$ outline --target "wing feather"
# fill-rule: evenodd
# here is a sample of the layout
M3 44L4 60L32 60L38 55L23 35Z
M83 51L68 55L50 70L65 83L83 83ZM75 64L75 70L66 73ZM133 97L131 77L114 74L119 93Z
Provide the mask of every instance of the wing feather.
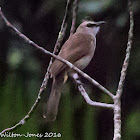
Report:
M88 55L90 50L90 46L91 42L95 41L93 37L89 35L78 33L76 33L68 39L64 44L61 49L59 54L57 55L68 61L72 63L74 63L78 60L84 56ZM51 75L54 76L58 75L59 73L67 67L64 63L56 59L55 59L51 67Z

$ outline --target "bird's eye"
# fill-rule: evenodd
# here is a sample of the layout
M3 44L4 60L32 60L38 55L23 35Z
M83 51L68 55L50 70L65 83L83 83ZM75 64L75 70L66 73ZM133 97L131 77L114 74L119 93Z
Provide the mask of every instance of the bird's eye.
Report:
M87 26L88 27L92 27L96 25L92 23L88 23Z

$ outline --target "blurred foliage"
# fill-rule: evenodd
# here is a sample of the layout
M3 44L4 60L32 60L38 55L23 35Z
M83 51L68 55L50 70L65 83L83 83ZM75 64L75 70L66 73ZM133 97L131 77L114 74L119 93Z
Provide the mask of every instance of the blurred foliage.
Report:
M127 116L126 122L125 126L126 124L126 129L127 133L125 135L126 139L129 140L135 139L139 139L140 127L139 128L140 120L140 114L139 110L135 110L132 112L131 113L128 117Z
M36 98L42 81L45 74L50 57L25 43L5 26L0 17L0 98L0 131L15 124L25 116L33 104ZM36 134L39 133L45 134L45 132L50 132L61 133L61 140L111 140L113 136L113 111L94 107L87 105L83 98L79 93L76 87L71 80L65 85L60 104L58 116L56 121L49 123L42 117L47 100L51 87L51 79L46 90L42 95L40 103L28 121L22 126L14 130L13 132L26 134L27 132ZM101 28L100 32L97 36L97 46L95 55L91 63L84 71L100 83L106 87L112 92L116 91L117 86L119 79L121 67L124 59L127 40L129 27L129 15L127 7L127 0L79 0L79 10L77 20L77 27L83 18L89 17L97 21L104 20L108 23ZM13 25L26 35L32 40L46 49L52 51L63 19L66 2L66 0L26 0L22 1L14 0L1 0L0 5L5 15ZM139 126L140 122L140 71L140 47L140 27L139 29L140 21L140 0L133 0L134 19L135 23L133 46L130 61L130 63L126 79L122 99L122 132L123 140L136 140L140 139L140 130ZM86 80L82 79L85 84L86 89L93 100L111 103L112 102L108 96L104 94L102 94L100 90L93 86ZM67 29L65 40L68 38L69 32ZM40 138L30 137L34 140ZM69 28L71 23L69 18ZM49 138L52 140L58 138ZM24 137L19 139L25 139Z

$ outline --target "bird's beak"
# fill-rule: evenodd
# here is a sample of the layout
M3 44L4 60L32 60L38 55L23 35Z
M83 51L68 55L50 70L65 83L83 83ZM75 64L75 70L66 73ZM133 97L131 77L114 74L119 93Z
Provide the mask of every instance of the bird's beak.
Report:
M95 23L97 24L95 25L99 26L106 23L105 21L100 21Z

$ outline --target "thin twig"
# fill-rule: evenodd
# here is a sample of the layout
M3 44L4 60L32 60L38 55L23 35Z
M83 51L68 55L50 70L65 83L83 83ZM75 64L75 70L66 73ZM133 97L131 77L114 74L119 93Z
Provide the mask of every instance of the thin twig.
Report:
M74 34L75 30L76 21L78 8L78 4L79 0L74 0L73 7L73 11L72 24L70 31L70 36Z
M78 90L79 90L81 94L84 98L86 100L87 104L94 106L106 108L114 109L114 105L112 104L105 103L97 102L91 100L83 86L82 82L79 80L79 77L77 73L72 74L71 76L74 80L78 86Z
M120 97L122 93L125 79L128 66L130 57L130 54L132 46L133 32L134 23L133 18L133 13L132 9L131 0L128 0L128 5L130 16L130 27L128 35L128 40L126 52L126 56L122 67L120 79L118 87L116 94L116 95Z
M0 133L1 134L7 131L13 130L14 129L20 125L23 125L27 119L28 119L35 108L39 102L39 101L41 98L41 94L46 87L49 77L49 70L52 63L52 57L48 67L47 72L45 75L45 76L39 91L38 96L35 102L31 108L26 116L18 123L12 127L8 128L4 130ZM53 52L54 54L58 52L57 51L60 47L64 37L67 25L67 23L68 11L70 10L71 0L68 0L67 3L65 13L63 20L63 22L61 26L61 30L60 30L58 38L55 45L54 52ZM33 42L23 34L19 31L8 21L4 15L1 10L1 6L0 9L0 14L2 18L8 27L9 27L15 31L18 35L19 36L23 39L30 44L33 44L31 43L36 44Z
M56 54L61 46L63 39L64 38L67 26L68 14L70 10L71 4L71 0L67 0L67 5L66 6L65 13L61 27L57 40L54 48L53 54ZM47 71L45 75L44 79L40 88L40 91L38 92L43 92L41 91L45 90L49 77L49 73L50 69L53 59L53 56L50 61L49 65L47 69Z
M93 106L107 108L114 109L114 105L112 104L104 103L92 101L85 90L82 85L79 85L78 88L80 92L88 104Z
M114 99L114 136L113 140L120 140L121 138L121 97L123 89L125 79L127 70L129 63L131 48L132 48L133 32L134 24L133 13L131 0L128 0L128 5L130 17L130 26L128 36L128 41L127 46L125 59L122 67L120 79L118 86L118 87L115 98Z
M4 129L1 133L0 131L0 135L6 132L14 129L20 125L22 124L21 121L12 127Z

